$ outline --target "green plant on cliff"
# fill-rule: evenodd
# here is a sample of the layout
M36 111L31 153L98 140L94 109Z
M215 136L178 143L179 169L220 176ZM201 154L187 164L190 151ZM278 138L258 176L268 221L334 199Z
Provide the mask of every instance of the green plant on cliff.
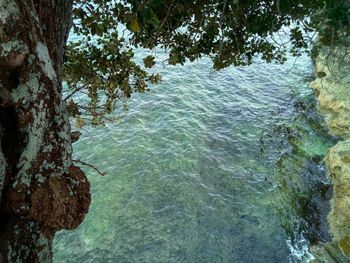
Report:
M146 92L150 83L158 83L160 75L149 73L149 69L156 63L156 48L168 49L167 63L171 65L181 64L206 56L212 59L214 68L219 70L230 65L249 65L257 55L266 61L284 63L287 51L296 56L308 51L314 31L319 31L322 39L327 39L330 31L332 39L348 33L349 18L347 1L331 0L244 0L197 0L193 1L177 0L51 0L0 0L0 156L1 164L0 175L1 209L0 256L11 262L49 262L51 258L51 241L55 232L60 229L73 229L80 223L87 212L90 200L89 184L83 172L72 161L72 142L69 116L75 117L79 127L85 123L100 124L110 118L118 105L125 106L126 100L135 92ZM137 47L149 49L150 53L141 64L135 62L135 51ZM78 40L67 43L70 31L79 36ZM62 80L67 85L62 90Z

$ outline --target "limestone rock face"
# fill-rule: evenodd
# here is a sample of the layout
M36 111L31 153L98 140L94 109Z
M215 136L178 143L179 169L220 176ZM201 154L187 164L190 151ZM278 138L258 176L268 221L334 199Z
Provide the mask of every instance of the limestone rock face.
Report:
M315 262L335 262L337 263L350 262L350 47L340 46L332 50L324 46L318 48L318 54L314 59L315 65L316 79L310 84L315 90L319 104L318 107L319 112L323 114L330 133L338 137L341 141L329 149L325 162L328 169L328 173L333 185L333 196L331 202L331 210L328 216L328 221L331 233L333 237L333 242L318 246L314 254L316 258Z
M328 220L331 232L336 240L342 239L350 235L350 139L340 142L336 145L331 148L330 149L326 158L325 161L328 167L329 175L331 177L333 185L334 193L333 197L331 201L331 211L328 216Z
M319 111L324 114L326 122L329 128L331 133L342 138L350 138L350 48L340 47L331 51L325 47L319 50L319 54L315 59L315 69L317 77L310 85L315 89L319 103Z

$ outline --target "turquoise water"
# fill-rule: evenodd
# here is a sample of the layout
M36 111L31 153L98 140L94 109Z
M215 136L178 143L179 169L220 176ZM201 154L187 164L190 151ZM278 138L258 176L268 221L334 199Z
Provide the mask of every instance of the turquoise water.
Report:
M311 257L307 252L308 242L326 238L326 231L317 211L326 211L327 185L321 160L331 141L317 124L318 118L310 104L312 93L307 84L312 67L309 58L299 58L296 62L292 58L284 65L267 64L258 61L252 66L240 68L231 68L218 72L213 72L208 61L204 60L181 67L157 67L163 77L162 83L152 87L150 92L132 97L129 104L130 112L117 124L107 124L103 127L84 129L82 138L74 145L75 157L93 164L108 174L103 177L90 170L86 170L92 185L92 206L82 225L77 230L59 232L54 241L54 262L241 262L301 262Z

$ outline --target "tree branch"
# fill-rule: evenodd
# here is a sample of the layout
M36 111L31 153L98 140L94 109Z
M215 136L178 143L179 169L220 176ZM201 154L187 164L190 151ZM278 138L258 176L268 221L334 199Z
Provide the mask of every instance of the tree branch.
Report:
M91 164L85 162L78 159L79 160L72 160L73 162L83 164L81 165L87 166L91 168L96 171L96 172L102 176L106 175L106 172L101 172L98 168Z

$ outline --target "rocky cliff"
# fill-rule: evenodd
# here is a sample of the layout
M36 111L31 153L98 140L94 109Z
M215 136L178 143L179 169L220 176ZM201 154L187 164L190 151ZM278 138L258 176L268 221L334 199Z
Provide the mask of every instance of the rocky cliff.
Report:
M344 47L330 48L325 46L316 48L317 53L314 59L315 64L316 78L311 84L315 91L319 102L318 109L324 116L327 125L331 134L339 137L339 142L334 146L330 148L326 157L325 161L333 186L333 197L331 201L331 210L328 216L329 227L334 240L332 244L327 244L321 249L324 259L317 262L350 262L350 159L350 47Z

